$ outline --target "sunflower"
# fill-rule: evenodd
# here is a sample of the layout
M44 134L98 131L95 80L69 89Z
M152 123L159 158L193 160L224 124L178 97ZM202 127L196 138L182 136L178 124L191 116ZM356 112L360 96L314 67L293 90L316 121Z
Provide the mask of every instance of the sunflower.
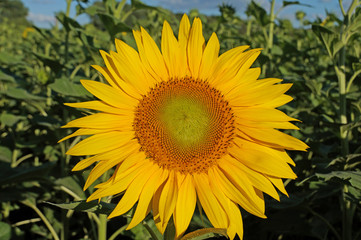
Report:
M71 121L63 128L80 128L60 141L76 136L91 135L68 150L67 154L75 156L91 155L75 165L74 171L82 170L97 162L85 182L84 190L109 169L115 167L114 173L107 181L95 186L97 190L89 197L88 201L123 193L122 197L108 218L116 217L125 213L138 203L128 229L137 225L151 212L157 227L162 234L172 216L178 237L184 234L192 218L197 202L203 210L214 227L226 229L231 240L237 234L241 239L243 235L242 217L239 206L258 217L265 218L264 193L279 201L278 190L287 195L281 178L297 178L289 165L295 165L285 150L306 150L307 144L275 129L299 129L289 121L297 121L275 108L293 100L290 96L284 94L293 84L278 84L283 80L272 78L259 80L260 68L250 68L262 49L247 50L250 46L240 46L219 55L220 46L217 36L214 32L206 44L202 32L202 24L200 18L195 18L191 27L188 17L184 15L180 23L178 40L166 20L162 30L161 51L144 28L133 32L137 47L137 51L119 39L115 41L116 51L108 53L101 51L106 67L92 66L103 75L108 84L89 80L81 80L82 85L99 100L65 104L71 107L90 109L100 112Z

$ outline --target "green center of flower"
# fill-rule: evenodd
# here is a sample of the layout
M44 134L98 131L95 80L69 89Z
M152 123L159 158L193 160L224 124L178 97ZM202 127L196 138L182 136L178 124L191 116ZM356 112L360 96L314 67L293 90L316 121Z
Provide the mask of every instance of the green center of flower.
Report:
M207 172L210 167L217 163L217 160L226 153L228 148L232 143L234 128L234 119L232 110L228 103L224 98L221 92L212 87L206 82L186 77L181 79L172 79L168 81L161 82L153 88L140 100L135 112L135 116L133 125L136 138L141 146L140 150L145 152L147 156L161 167L178 171L182 173L192 173Z
M209 132L209 125L211 121L209 113L204 105L196 99L193 99L186 96L176 96L172 98L167 100L161 108L159 118L163 123L165 129L178 145L185 148L191 148L201 143L206 140L207 133Z

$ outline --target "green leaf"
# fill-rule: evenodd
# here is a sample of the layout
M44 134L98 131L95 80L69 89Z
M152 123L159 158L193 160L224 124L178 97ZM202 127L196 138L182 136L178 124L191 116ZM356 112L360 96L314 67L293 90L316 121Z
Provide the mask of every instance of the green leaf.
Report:
M316 173L316 175L317 177L325 180L326 181L330 181L334 179L338 179L349 182L352 186L361 190L361 172L357 171L333 171L331 172L326 174Z
M74 83L72 82L68 79L63 77L63 78L56 79L54 83L50 84L49 87L54 91L58 93L62 94L66 96L71 96L78 97L91 96L91 94L80 84Z
M12 87L7 90L8 91L2 92L4 93L8 96L16 99L29 100L44 100L47 98L31 94L24 89L22 88L18 88Z
M1 51L0 54L0 62L1 64L12 65L19 64L23 64L22 60L21 62L21 57L17 55L11 55L5 52L6 51Z
M359 71L361 70L361 63L355 62L356 63L352 63L352 67L353 71L356 71L354 72Z
M47 66L51 68L55 73L58 73L64 66L58 61L60 60L53 59L49 57L42 54L40 54L33 52L34 55Z
M0 80L2 81L15 82L15 78L12 76L7 74L0 70Z
M339 34L334 32L331 30L325 27L318 25L312 25L312 29L313 31L323 44L325 47L328 53L331 58L334 58L335 54L345 45L340 41L339 40Z
M359 28L361 27L361 7L358 7L355 12L352 16L351 21L348 25L345 30L345 32L349 32L349 34L351 34L355 32L359 32Z
M11 168L9 164L1 164L1 161L0 164L0 185L19 183L21 182L30 181L41 179L43 179L54 166L56 164L52 163L46 163L38 167L28 167L30 168L23 167Z
M18 122L27 118L24 116L18 116L4 112L0 114L0 122L5 125L11 127L15 125Z
M112 39L113 39L116 34L120 32L131 32L132 30L131 28L121 21L113 16L107 13L98 13L98 15L102 22L103 22L104 26L110 35Z
M256 20L260 25L264 27L264 26L268 25L270 21L267 13L266 10L252 0L248 6L246 12L247 15L250 16L254 16Z
M12 155L12 151L8 148L4 146L0 146L0 161L1 161L9 163L11 162Z
M0 240L10 240L11 238L11 226L8 224L4 222L0 222Z
M183 240L198 240L207 239L221 235L227 237L227 233L226 229L218 228L202 228L204 229L200 229L187 234L180 239Z
M72 176L67 176L69 177L62 178L55 181L55 184L60 186L64 186L65 187L71 191L81 199L82 199L86 198L85 194L82 188L79 184Z
M131 0L131 6L136 9L143 9L158 10L158 8L151 6L145 4L138 0Z
M90 202L82 201L73 201L75 202L57 204L49 202L45 202L45 203L64 209L79 211L86 212L91 212L99 214L104 214L108 215L112 212L116 205L117 204L108 203L100 201L100 203L96 200Z
M56 17L62 24L68 33L71 29L76 28L82 28L80 24L75 20L67 16L62 12L60 12Z
M300 5L309 7L313 7L311 5L307 4L300 3L299 1L283 1L283 7L285 7L289 5Z

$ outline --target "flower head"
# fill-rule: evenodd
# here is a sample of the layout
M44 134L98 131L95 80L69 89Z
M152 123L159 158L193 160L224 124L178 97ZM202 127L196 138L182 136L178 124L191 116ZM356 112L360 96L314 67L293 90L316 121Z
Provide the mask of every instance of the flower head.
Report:
M308 147L302 142L275 129L299 129L290 122L295 120L275 108L293 100L290 96L284 94L292 84L280 84L280 79L271 78L259 80L260 68L250 68L260 53L260 49L247 50L250 46L240 46L219 55L219 42L214 32L206 44L202 32L202 24L200 18L195 18L191 27L188 17L184 15L181 21L177 40L168 22L164 22L161 43L161 52L146 30L133 31L138 51L119 40L115 40L117 52L101 53L107 67L93 66L104 76L108 84L82 79L81 84L100 100L66 104L72 107L92 109L100 112L71 121L63 127L80 129L62 140L81 135L92 135L71 148L66 154L78 156L94 155L79 162L73 170L78 171L97 163L89 175L84 188L88 187L108 169L115 167L115 171L109 180L96 186L97 190L89 197L88 201L120 193L124 194L109 218L124 214L138 203L128 229L134 227L152 211L156 225L162 234L173 215L177 236L183 235L189 225L198 201L214 227L227 229L227 233L232 240L237 233L241 239L243 234L242 219L239 206L254 215L265 218L263 192L278 200L279 196L275 188L287 195L281 178L297 178L288 164L295 165L285 150L304 150Z

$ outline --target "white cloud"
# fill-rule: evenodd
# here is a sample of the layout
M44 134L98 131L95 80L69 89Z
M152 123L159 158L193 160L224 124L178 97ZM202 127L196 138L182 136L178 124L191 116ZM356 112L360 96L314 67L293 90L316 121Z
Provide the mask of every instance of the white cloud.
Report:
M37 14L30 12L28 13L27 19L35 23L35 24L42 23L46 23L55 24L56 22L56 18L54 16L41 14Z

